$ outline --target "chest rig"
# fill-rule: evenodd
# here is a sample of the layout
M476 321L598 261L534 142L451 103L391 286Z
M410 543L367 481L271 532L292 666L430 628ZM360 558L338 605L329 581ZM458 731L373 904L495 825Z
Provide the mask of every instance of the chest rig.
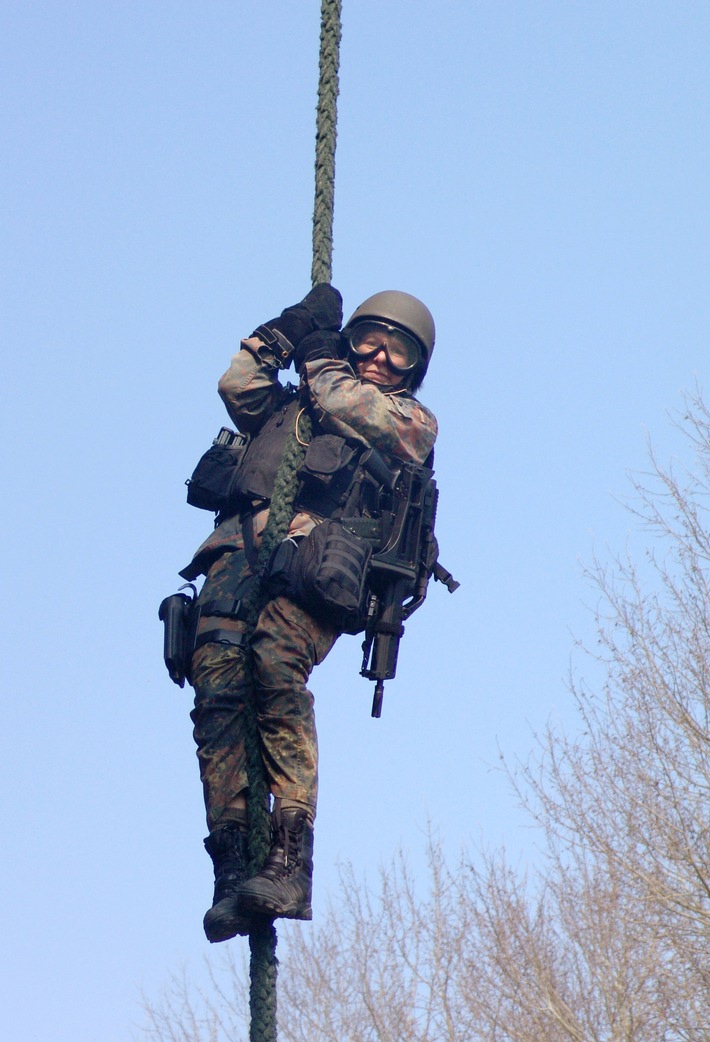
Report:
M188 504L217 513L215 526L236 515L244 517L269 505L276 477L289 436L294 429L298 437L298 418L303 409L295 388L284 388L282 396L274 411L255 436L241 435L223 427L208 451L202 456L187 484ZM299 484L293 509L324 519L339 515L369 513L366 473L359 463L368 451L362 443L324 432L314 423L313 433L297 475Z

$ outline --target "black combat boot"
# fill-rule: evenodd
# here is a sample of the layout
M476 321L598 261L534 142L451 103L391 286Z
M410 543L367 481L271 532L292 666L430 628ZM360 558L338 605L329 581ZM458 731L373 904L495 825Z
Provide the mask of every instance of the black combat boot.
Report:
M240 888L241 907L245 912L272 918L280 917L303 920L312 920L311 897L312 893L313 849L313 831L306 808L277 808L272 816L272 846L264 868Z
M203 843L214 864L215 882L213 905L204 917L203 924L206 936L210 942L224 941L238 934L243 936L249 932L249 919L243 913L238 895L239 889L246 877L247 849L247 833L241 825L233 820L212 830Z

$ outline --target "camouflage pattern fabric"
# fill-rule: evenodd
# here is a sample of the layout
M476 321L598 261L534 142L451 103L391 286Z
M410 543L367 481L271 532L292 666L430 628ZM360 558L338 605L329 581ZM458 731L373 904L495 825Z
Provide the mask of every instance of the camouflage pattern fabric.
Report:
M437 422L432 412L410 395L384 392L374 385L360 380L346 361L319 359L306 364L304 379L313 418L322 432L336 434L375 448L387 459L396 458L423 464L433 447L437 434ZM219 391L231 420L243 433L256 433L277 407L283 396L276 372L258 361L249 350L243 349L233 356L229 369L219 381ZM208 536L195 553L191 563L179 573L191 580L202 572L206 574L215 557L224 551L243 548L239 518L233 517L225 520ZM263 510L253 519L257 538L268 520L268 510ZM301 522L299 531L309 531Z
M316 421L324 431L346 437L361 439L367 446L376 448L387 460L395 456L401 460L424 464L434 444L438 431L437 422L432 412L410 395L397 392L382 391L379 387L358 378L347 361L320 359L305 364L306 377L312 413Z
M313 696L306 686L313 666L323 660L339 636L335 629L318 621L286 597L279 596L270 601L262 611L251 640L259 732L264 765L271 792L275 796L299 801L315 808L317 800L317 743ZM195 650L192 662L192 682L196 692L192 718L209 828L214 828L234 797L247 788L243 725L245 689L244 650L225 644L209 643ZM250 574L244 552L226 553L212 566L199 598L203 602L229 594ZM221 618L200 619L200 632L217 627L244 631L245 623Z
M284 596L277 596L263 609L251 639L261 752L272 795L316 807L318 779L318 754L313 699L307 684L313 666L323 660L339 635L335 629L314 619L308 612ZM305 364L301 390L319 432L335 434L378 449L389 462L394 458L424 464L436 440L437 424L433 414L410 395L386 391L359 378L346 360L317 359ZM192 661L192 682L196 692L192 718L209 825L212 829L247 784L243 726L245 689L244 650L227 644L209 643L195 650ZM253 342L246 340L219 382L219 393L234 424L244 433L257 434L284 397L276 372L252 353ZM226 519L210 534L181 574L191 579L204 572L207 576L199 601L231 596L249 575L242 532L237 517ZM201 619L198 634L209 628L244 630L243 622L221 618ZM290 533L306 534L318 519L302 512L291 521ZM253 519L254 540L257 547L269 514L262 503Z

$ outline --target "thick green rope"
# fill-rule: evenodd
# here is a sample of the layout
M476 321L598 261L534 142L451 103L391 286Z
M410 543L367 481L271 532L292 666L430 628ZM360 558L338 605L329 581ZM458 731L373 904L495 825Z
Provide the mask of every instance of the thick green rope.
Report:
M277 1034L276 1020L277 934L272 922L266 920L250 932L250 1042L276 1042ZM263 534L257 565L257 581L248 605L247 631L252 633L266 599L261 592L261 580L273 550L286 535L292 515L296 488L296 473L306 450L291 432L289 437L275 482L268 522ZM257 873L266 860L270 847L269 793L261 758L251 664L249 660L247 676L247 696L245 700L245 741L249 787L249 874ZM305 413L299 424L299 433L310 437L310 421L304 423Z
M313 285L331 281L332 273L333 231L337 105L339 87L339 52L341 37L341 0L322 0L316 140L315 184L315 200L313 220L313 256L311 276Z
M341 0L322 0L316 140L315 197L313 224L313 243L312 284L331 280L333 228L335 157L341 6ZM305 446L311 437L311 419L305 411L298 421L298 438L295 430L290 434L275 481L267 525L262 536L257 565L257 581L248 605L247 631L252 633L265 602L262 590L262 577L273 550L286 536L293 513L297 484L296 474L305 454ZM277 936L273 923L266 921L250 932L250 1042L277 1042L276 1012ZM247 696L245 704L245 740L249 786L249 874L260 871L270 849L269 794L260 752L251 660L247 659Z

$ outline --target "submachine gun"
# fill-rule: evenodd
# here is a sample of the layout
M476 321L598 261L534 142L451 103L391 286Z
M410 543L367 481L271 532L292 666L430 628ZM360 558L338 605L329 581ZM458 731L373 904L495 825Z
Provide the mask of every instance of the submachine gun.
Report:
M403 463L392 471L375 450L369 450L361 460L361 464L379 487L379 548L374 549L370 562L368 576L368 599L361 676L376 681L371 714L376 719L381 715L385 681L395 677L399 645L404 632L404 623L424 602L431 576L445 585L451 594L461 585L438 563L438 546L434 532L438 495L433 469L412 463Z

